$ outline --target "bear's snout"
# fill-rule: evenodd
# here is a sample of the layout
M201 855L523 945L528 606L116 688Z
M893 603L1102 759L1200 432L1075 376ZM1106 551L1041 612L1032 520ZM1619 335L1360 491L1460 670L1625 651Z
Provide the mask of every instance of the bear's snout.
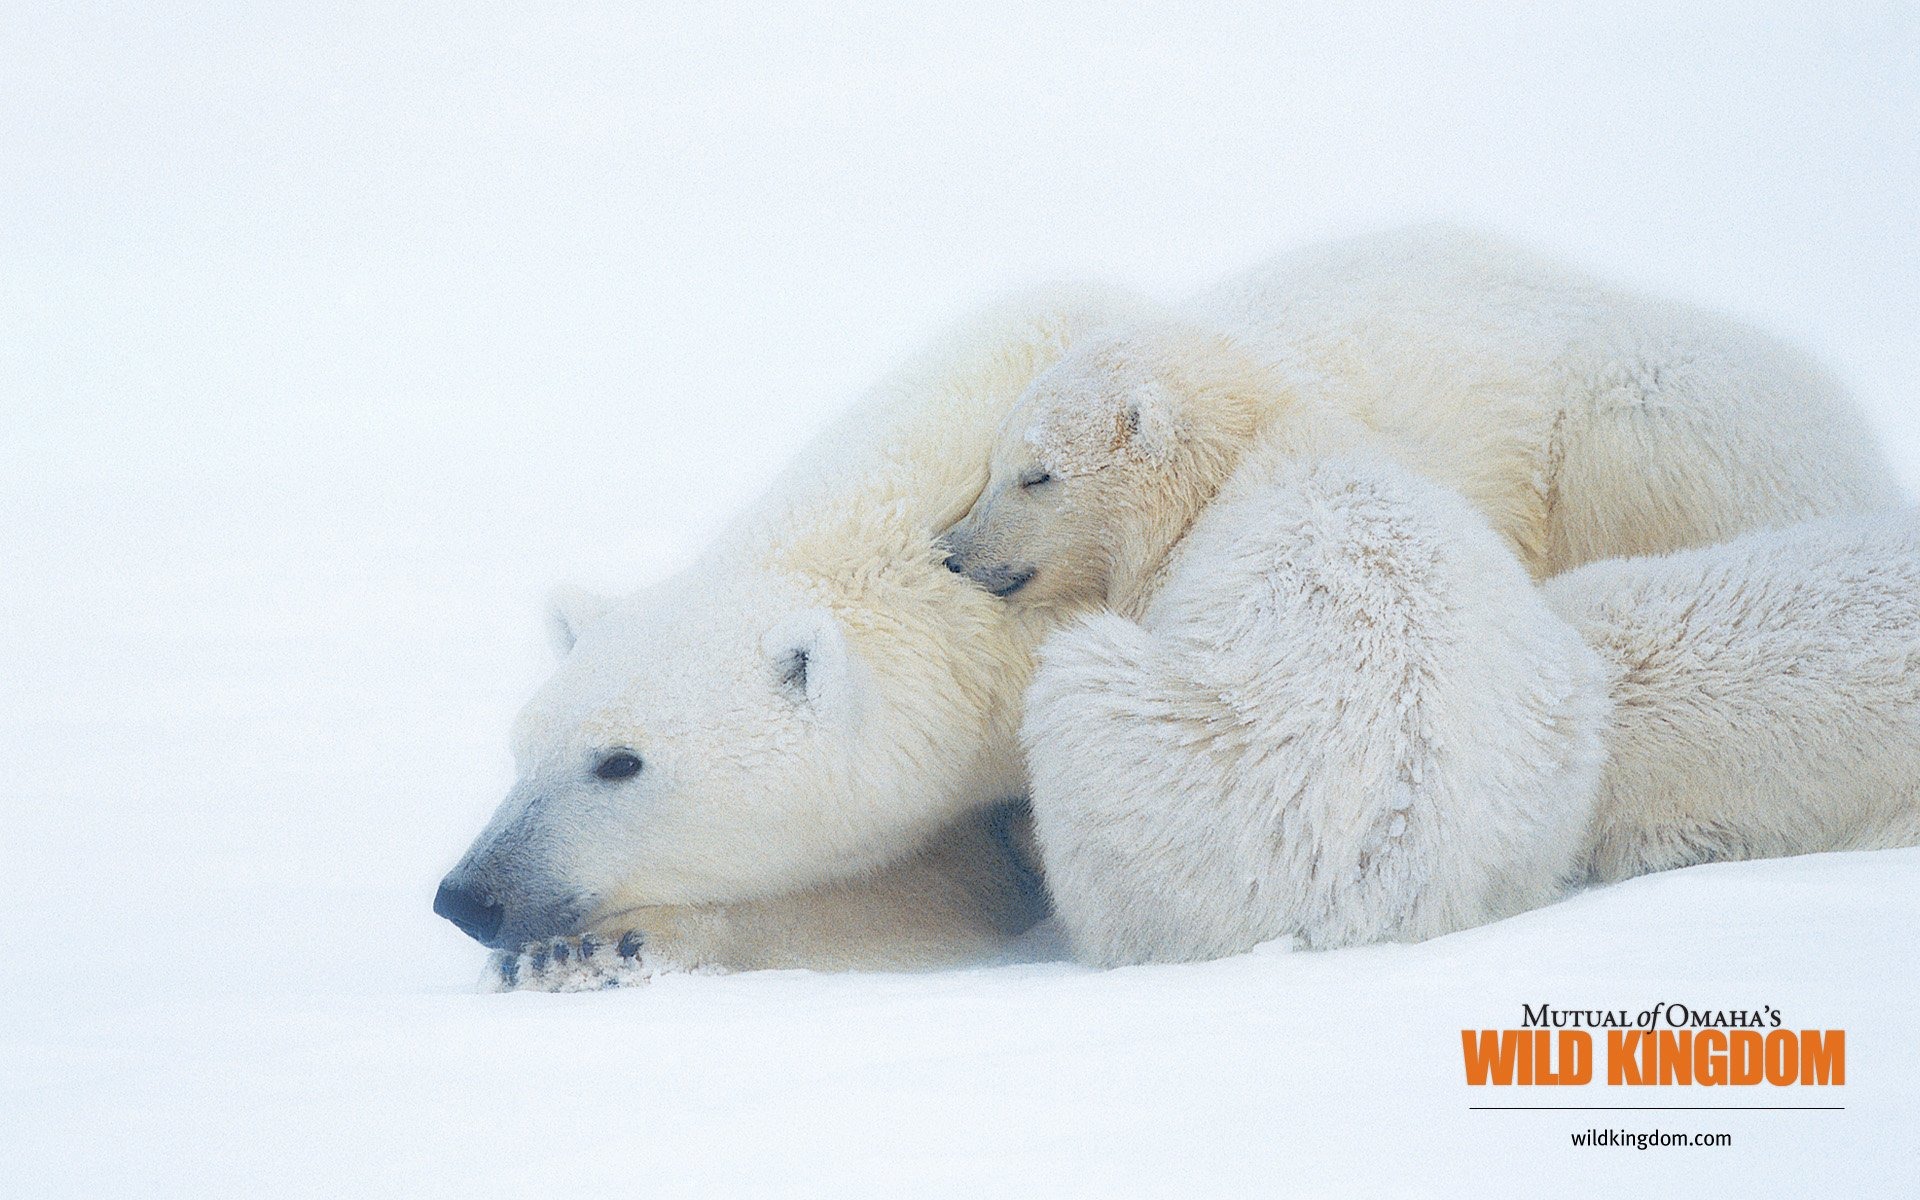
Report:
M936 546L944 555L943 564L948 571L962 576L995 596L1005 598L1020 590L1036 574L1036 568L1028 563L1000 561L1004 556L1000 543L990 532L984 535L970 515L951 528L939 538Z
M992 594L1003 598L1011 595L1025 585L1035 573L1035 568L1024 564L1004 563L980 563L981 556L972 544L971 539L957 529L943 538L941 548L947 552L943 563L947 571L963 576Z
M1030 581L1036 572L1034 567L1018 564L973 564L956 554L947 559L945 565L949 571L962 575L994 596L1005 598L1018 591Z
M452 922L465 933L483 944L491 944L504 922L505 906L473 885L460 879L457 871L445 878L438 889L433 906L434 912Z

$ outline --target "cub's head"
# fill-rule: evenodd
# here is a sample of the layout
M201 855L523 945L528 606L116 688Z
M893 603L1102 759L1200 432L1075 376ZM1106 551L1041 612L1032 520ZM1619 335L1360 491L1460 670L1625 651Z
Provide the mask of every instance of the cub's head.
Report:
M1037 377L1007 418L991 456L989 482L969 512L943 536L948 568L1014 603L1073 611L1106 603L1140 585L1223 481L1277 402L1277 384L1225 338L1178 327L1133 332L1084 344Z
M888 849L884 806L851 803L876 785L861 774L888 770L890 707L875 698L886 670L869 665L856 632L789 582L762 572L688 575L618 602L577 593L557 601L552 625L563 657L557 671L520 714L513 735L518 779L490 822L441 886L434 908L478 940L496 948L596 929L629 909L652 905L730 901L810 883L826 871L856 871L867 857Z

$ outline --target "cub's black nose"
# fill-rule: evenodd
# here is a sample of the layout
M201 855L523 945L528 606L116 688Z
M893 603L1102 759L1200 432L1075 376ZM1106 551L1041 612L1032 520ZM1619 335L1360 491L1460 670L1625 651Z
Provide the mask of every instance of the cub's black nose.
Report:
M434 912L452 922L466 934L485 945L499 932L504 918L504 906L449 878L440 885L433 906Z
M964 566L961 561L958 555L950 555L945 558L944 563L946 569L953 573L960 573L964 570Z

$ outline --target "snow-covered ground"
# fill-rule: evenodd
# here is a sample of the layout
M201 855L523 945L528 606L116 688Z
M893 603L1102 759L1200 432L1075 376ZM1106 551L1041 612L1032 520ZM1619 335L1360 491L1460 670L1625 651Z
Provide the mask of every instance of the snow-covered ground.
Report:
M1855 383L1911 486L1920 482L1920 17L1910 5L1388 6L1329 3L1109 11L1053 5L701 8L212 4L7 6L0 14L0 805L0 1191L24 1195L482 1195L532 1191L800 1194L1591 1194L1896 1195L1910 1191L1920 1125L1920 1043L1910 1023L1920 850L1714 867L1649 879L1426 945L1095 974L1049 959L927 975L683 977L604 996L476 995L480 952L427 910L434 885L506 788L506 724L548 666L539 605L558 580L628 587L679 562L865 382L982 297L1038 278L1091 274L1171 296L1287 244L1409 217L1458 216L1522 235L1613 276L1727 308L1812 344ZM1701 1007L1780 1007L1790 1024L1849 1030L1849 1076L1836 1112L1469 1112L1457 1031L1517 1024L1521 1004L1637 1008L1675 999ZM1732 1149L1572 1149L1567 1134L1589 1126L1733 1132ZM1601 1088L1541 1103L1659 1103ZM1697 1090L1672 1103L1761 1103Z
M280 990L258 984L251 964L291 953L285 944L233 950L231 983L192 992L124 970L110 987L10 1017L9 1042L29 1048L7 1118L14 1180L73 1194L476 1194L1123 1195L1717 1195L1702 1179L1760 1196L1894 1196L1911 1183L1920 1041L1912 1035L1912 913L1920 910L1920 850L1704 868L1636 882L1499 924L1427 943L1318 954L1263 952L1210 964L1100 972L1052 963L897 976L774 972L725 977L666 977L643 989L575 996L465 994L460 975L423 985L350 973ZM1755 1089L1470 1089L1462 1083L1459 1029L1518 1026L1521 1003L1641 1009L1662 1001L1779 1008L1788 1023L1848 1030L1847 1086L1758 1096ZM1469 1112L1468 1104L1845 1104L1842 1112ZM1732 1148L1575 1149L1569 1133L1591 1127L1732 1133Z

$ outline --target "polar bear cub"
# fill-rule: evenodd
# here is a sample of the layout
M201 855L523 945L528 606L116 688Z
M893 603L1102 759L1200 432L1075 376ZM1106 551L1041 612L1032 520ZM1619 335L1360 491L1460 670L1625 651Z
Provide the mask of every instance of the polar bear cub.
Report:
M1315 462L1255 461L1196 523L1164 588L1139 625L1109 613L1086 618L1043 644L1024 722L1036 829L1057 909L1081 955L1106 964L1209 958L1289 935L1312 948L1432 936L1546 903L1574 885L1707 861L1920 843L1920 516L1911 511L1822 520L1669 556L1597 563L1536 588L1473 505L1382 457L1363 453Z
M1184 538L1177 567L1139 625L1109 612L1086 617L1043 644L1024 723L1036 833L1056 908L1081 958L1101 964L1210 958L1290 935L1313 947L1423 938L1548 903L1583 874L1609 712L1603 663L1570 626L1554 617L1522 566L1466 500L1377 456L1361 454L1303 463L1277 454L1243 472Z
M1264 364L1228 338L1186 325L1135 328L1096 339L1034 380L998 432L986 488L965 517L944 535L948 567L1004 598L1017 594L1021 608L1067 614L1104 600L1123 611L1135 610L1158 584L1172 548L1258 441L1301 458L1357 444L1369 435L1362 424L1334 406L1300 395L1286 374Z
M1713 544L1754 528L1836 513L1874 511L1898 503L1897 489L1862 417L1837 382L1792 348L1710 312L1613 290L1497 241L1453 229L1421 228L1318 247L1285 256L1178 309L1083 342L1034 379L1001 428L982 495L948 534L949 566L1019 607L1060 617L1104 605L1137 617L1151 598L1178 539L1256 443L1288 446L1304 457L1367 435L1386 442L1407 465L1473 501L1537 580L1594 560Z

